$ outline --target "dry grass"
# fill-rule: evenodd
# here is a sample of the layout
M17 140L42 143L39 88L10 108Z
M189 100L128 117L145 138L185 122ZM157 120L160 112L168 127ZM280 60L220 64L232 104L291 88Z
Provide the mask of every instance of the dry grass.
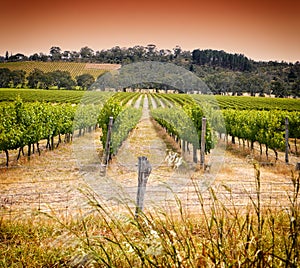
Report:
M290 197L289 206L284 210L265 210L261 207L260 198L260 176L255 177L257 194L254 198L249 195L249 206L241 210L236 206L229 209L218 198L213 189L208 190L212 201L208 210L204 209L202 193L198 192L198 205L199 213L194 216L188 216L182 206L181 200L177 198L176 208L171 213L159 208L155 210L142 213L136 218L133 212L124 202L124 211L119 213L106 206L100 197L88 189L84 193L90 205L90 213L66 220L54 214L42 214L19 221L0 221L0 252L0 266L7 267L18 265L29 267L41 266L46 267L228 267L299 267L299 202L298 198L300 175L294 178L294 190Z
M284 161L284 154L283 152L279 152L279 160L276 161L275 156L271 150L269 151L270 156L267 158L264 154L260 155L259 151L256 149L252 151L250 148L241 146L237 144L233 144L229 143L227 146L226 150L231 153L234 157L238 157L242 160L246 158L250 164L253 160L260 164L264 171L265 170L269 172L271 172L275 174L279 174L283 176L290 176L292 171L295 169L295 164L298 158L290 156L290 163L287 165Z

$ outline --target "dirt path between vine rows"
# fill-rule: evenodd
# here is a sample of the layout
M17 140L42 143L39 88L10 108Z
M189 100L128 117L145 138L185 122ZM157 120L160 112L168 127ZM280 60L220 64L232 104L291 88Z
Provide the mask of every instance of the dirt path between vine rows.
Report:
M12 154L9 169L4 167L5 158L3 153L0 156L0 215L15 217L23 213L29 214L33 211L53 211L66 215L77 213L87 207L87 199L82 193L88 186L100 197L101 201L118 210L120 205L125 203L133 208L137 190L137 164L139 156L146 156L151 164L152 170L148 180L145 199L145 208L149 209L157 206L167 209L174 210L176 205L175 195L180 198L182 206L192 213L199 210L199 200L195 188L201 193L205 204L209 204L213 201L207 189L210 185L222 203L229 207L233 205L242 209L251 203L249 196L256 199L255 171L252 158L248 154L235 153L236 149L226 150L222 142L206 158L206 162L211 164L210 171L199 171L199 166L192 163L191 156L187 151L184 156L185 162L177 171L165 162L165 156L167 148L180 153L180 147L149 117L148 99L144 98L143 115L138 124L121 147L118 153L113 159L109 166L105 177L100 175L100 155L102 147L99 141L100 131L86 134L82 137L74 138L73 144L62 144L54 151L43 150L41 157L34 155L29 162L24 156L19 162L14 161L16 155ZM292 189L289 170L293 170L293 166L277 165L269 167L260 167L261 200L263 205L279 208L288 206L287 195Z

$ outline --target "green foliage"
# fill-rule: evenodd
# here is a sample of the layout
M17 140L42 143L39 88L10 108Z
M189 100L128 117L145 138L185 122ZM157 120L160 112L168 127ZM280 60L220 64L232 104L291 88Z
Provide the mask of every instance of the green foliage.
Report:
M43 139L49 139L61 134L67 134L72 135L75 130L80 130L90 128L96 126L98 117L102 105L88 104L75 106L71 104L64 104L56 105L49 103L43 103L37 102L29 103L25 103L18 97L15 102L6 103L4 102L0 103L0 150L6 151L21 148L27 145L30 147L30 145L38 142Z
M199 141L198 130L194 124L192 120L184 110L179 107L168 108L164 108L160 107L151 111L151 115L161 126L165 128L170 135L186 141L196 146L199 146Z
M10 70L7 68L1 68L0 71L0 87L9 87L10 81Z
M112 99L118 102L123 106L127 104L130 100L133 100L141 94L137 92L119 92L115 94L112 97Z
M90 104L85 104L87 105L80 104L79 106L78 104L74 117L74 121L73 123L74 129L84 129L95 126L98 122L98 118L102 107L98 105Z
M49 76L49 80L52 81L52 85L57 87L59 89L63 88L67 89L71 89L75 87L75 83L71 76L70 72L66 71L57 70L46 74L45 73L46 77Z
M72 133L73 129L69 126L72 124L76 107L69 104L65 104L60 106L51 104L34 102L35 103L23 103L21 99L19 98L13 103L1 103L0 108L1 108L0 127L4 131L1 131L1 137L0 141L1 145L0 150L4 150L17 149L24 146L38 142L43 139L61 134Z
M22 87L24 87L25 83L25 73L26 75L25 71L21 70L13 70L15 71L11 71L10 75L10 79L13 87L16 88L20 85Z
M196 95L189 95L201 106L204 104L208 104L216 109L228 109L251 110L275 110L300 111L300 102L298 99L294 99L264 98L260 97L256 98L248 96L220 96L204 95L200 95L194 94Z
M244 55L238 54L230 54L223 51L214 50L210 49L202 50L197 49L192 52L192 57L193 63L200 65L207 65L216 67L217 66L234 70L245 71L251 71L253 68L252 62L246 57Z
M69 90L67 91L63 90L59 91L55 90L47 90L25 89L0 89L0 102L14 101L19 95L24 102L33 102L37 101L39 102L62 103L71 103L76 104L81 103L86 104L90 103L97 104L103 104L107 99L111 97L113 93L109 92L89 91L84 92L80 91Z
M267 146L267 148L273 149L274 151L279 150L284 150L285 146L285 141L284 137L285 129L285 118L288 117L291 123L290 128L290 138L300 138L299 132L300 124L299 120L300 114L299 112L275 111L263 111L249 110L245 111L235 110L224 110L223 113L225 121L227 133L232 136L245 140L248 140L252 142L256 141Z
M205 117L203 110L199 105L194 104L192 105L186 105L182 108L185 112L193 122L194 126L197 129L199 144L201 140L202 130L202 118ZM208 121L207 120L206 127L206 135L205 133L206 139L205 148L205 152L210 152L210 151L214 146L214 140L212 130L210 126L210 122Z
M137 109L130 106L129 106L119 113L119 114L115 120L113 125L111 142L112 142L111 146L112 152L115 156L117 154L118 150L122 144L122 143L127 137L130 131L136 126L140 119L142 114L142 110L141 108Z
M88 89L95 81L95 78L90 74L81 74L83 75L76 76L77 85L84 89Z
M39 88L39 84L45 82L45 73L42 71L38 69L34 69L28 76L27 78L28 82L28 87L31 88ZM49 86L51 86L51 80L50 83L43 86L45 86L46 89Z
M112 98L105 103L99 114L98 118L98 122L99 126L102 130L102 135L100 139L101 139L102 145L104 149L105 147L107 137L109 121L110 116L111 117L115 118L113 119L115 120L123 109L122 105L117 101Z
M0 115L1 113L0 120L0 151L5 150L9 150L17 148L21 138L22 131L18 125L17 124L17 116L15 107L14 103L8 103L4 105L0 105Z

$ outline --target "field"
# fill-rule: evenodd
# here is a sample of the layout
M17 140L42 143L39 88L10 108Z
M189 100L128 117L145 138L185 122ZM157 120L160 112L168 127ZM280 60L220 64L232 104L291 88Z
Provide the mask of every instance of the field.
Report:
M274 110L278 109L282 110L299 111L300 109L300 103L298 99L265 98L259 97L256 98L244 96L209 96L193 95L193 97L199 104L208 103L213 106L217 107L219 109L244 109L248 110L252 109L259 110Z
M16 62L0 63L0 68L7 68L11 70L24 70L27 75L35 69L35 68L41 70L46 73L46 72L50 72L58 70L62 71L66 71L70 72L72 78L75 79L75 77L84 74L89 74L93 75L96 80L99 76L108 71L119 68L121 66L114 64L93 64L87 63L65 62L43 62L30 61L26 62Z
M55 95L60 97L60 91L53 91L46 97L38 97L38 101L49 101L47 109L60 102L72 103L77 111L74 125L80 126L81 117L90 122L93 111L91 105L100 106L99 128L90 132L90 125L86 124L81 132L79 127L72 129L73 143L60 143L57 149L51 150L46 148L47 140L40 140L41 157L36 153L29 157L23 156L17 161L18 147L9 151L10 155L9 168L5 167L5 155L1 153L1 181L0 262L2 267L9 267L15 264L30 267L44 266L51 267L264 267L297 267L299 263L299 194L300 176L294 165L300 160L295 152L289 152L289 165L285 163L284 152L278 147L278 161L273 150L267 157L259 152L259 143L255 140L253 149L243 136L243 142L234 144L226 133L222 133L221 138L214 141L207 134L207 142L214 142L213 148L205 156L205 163L209 164L207 170L203 170L198 162L194 162L191 134L194 130L191 124L183 124L175 120L182 118L195 122L202 112L197 103L203 102L203 96L158 94L85 92L82 98L86 99L89 94L97 94L97 103L90 101L87 105L88 117L80 107L77 93L70 91L55 101ZM299 102L295 101L294 110L282 100L273 105L271 100L258 101L251 98L242 103L238 98L216 98L223 110L228 105L224 120L231 119L230 113L236 111L235 116L243 114L245 109L252 113L256 102L260 102L261 115L269 116L268 109L274 115L274 108L292 120L297 114ZM144 213L134 215L137 187L137 158L142 155L147 157L152 166L144 202ZM112 137L112 147L119 139L118 133L128 133L128 127L132 130L116 149L103 177L103 146L100 139L106 131L103 120L113 113L116 121ZM166 149L183 157L183 164L176 168L174 163L166 161ZM26 93L38 96L37 92L24 90L24 108L28 115L35 104L26 103ZM212 120L216 114L212 113L207 116L211 127L223 129ZM295 130L290 145L295 139L297 145L299 137ZM265 140L271 150L274 140ZM54 136L54 145L58 144L60 137ZM196 154L199 162L201 152L197 147ZM202 126L195 123L196 133ZM3 98L1 104L6 105L7 99ZM25 153L29 150L24 146Z
M18 96L25 102L37 102L60 103L64 103L77 104L81 102L88 103L92 102L92 103L96 104L101 102L102 97L106 95L108 97L113 94L108 92L103 93L94 91L88 91L88 92L73 90L68 91L64 90L51 90L29 89L5 89L1 88L0 91L0 102L11 102L15 100Z

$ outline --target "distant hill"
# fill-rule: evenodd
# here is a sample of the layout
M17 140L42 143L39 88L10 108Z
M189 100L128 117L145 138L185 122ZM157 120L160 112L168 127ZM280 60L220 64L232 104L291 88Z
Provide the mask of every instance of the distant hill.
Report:
M21 61L19 62L12 62L0 63L0 68L7 68L11 70L11 71L16 70L23 70L26 72L26 76L35 69L38 69L46 73L58 70L63 71L69 71L73 79L77 76L84 74L90 74L96 79L100 75L108 71L120 68L120 65L116 64L106 64L88 63L66 62L51 62L29 61Z

